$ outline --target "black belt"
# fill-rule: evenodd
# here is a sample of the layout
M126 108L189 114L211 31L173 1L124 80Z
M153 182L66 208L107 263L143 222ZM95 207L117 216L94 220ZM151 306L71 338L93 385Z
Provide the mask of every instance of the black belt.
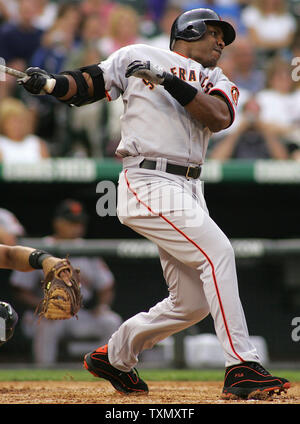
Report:
M167 163L167 165L165 171L166 172L177 175L185 176L187 178L191 178L196 179L200 177L201 173L201 166L194 167L192 166L185 167L185 166L178 165ZM156 169L156 161L152 160L145 159L140 163L139 168L152 169L152 170Z

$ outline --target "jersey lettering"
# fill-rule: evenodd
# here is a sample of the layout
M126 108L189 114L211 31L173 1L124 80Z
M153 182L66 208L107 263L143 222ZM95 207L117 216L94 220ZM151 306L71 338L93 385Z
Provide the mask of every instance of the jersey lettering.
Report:
M152 90L154 89L154 84L147 80L143 79L142 78L143 83L147 86L148 86L149 89Z
M206 85L205 90L204 88L204 93L208 93L214 85L210 82L209 81Z
M205 81L209 80L208 79L208 77L205 77L201 83L201 87L204 88L205 86Z
M194 70L190 70L189 77L189 79L187 80L192 81L196 81L196 74Z
M182 80L186 81L195 82L199 81L203 89L204 93L207 93L214 85L213 83L209 81L208 77L206 76L200 71L198 76L198 80L197 81L196 71L192 69L191 70L187 72L186 69L179 67L173 66L175 67L170 68L170 72Z
M171 69L170 67L170 72L174 75L176 76L177 75L176 68L177 67L172 67Z
M186 70L183 68L179 68L179 78L182 80L186 81Z

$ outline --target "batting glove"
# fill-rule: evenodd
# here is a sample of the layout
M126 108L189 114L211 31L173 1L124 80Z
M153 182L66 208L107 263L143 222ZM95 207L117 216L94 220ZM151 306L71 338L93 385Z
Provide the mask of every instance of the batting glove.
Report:
M46 94L44 88L46 84L49 79L53 79L51 78L53 77L44 70L37 67L30 67L24 72L28 75L27 76L23 78L18 80L18 83L24 86L25 89L32 94L38 95L41 94Z
M167 72L160 66L153 64L149 61L144 61L136 60L128 65L125 75L127 78L131 76L137 77L146 80L155 84L161 84L164 82Z

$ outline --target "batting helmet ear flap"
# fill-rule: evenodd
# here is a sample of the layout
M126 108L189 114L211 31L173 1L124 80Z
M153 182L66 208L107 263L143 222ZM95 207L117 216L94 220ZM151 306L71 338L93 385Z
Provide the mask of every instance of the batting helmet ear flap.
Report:
M223 31L225 45L231 44L234 40L236 36L235 30L231 24L225 21L222 21L219 15L211 9L199 8L186 11L177 17L172 25L170 37L170 50L173 50L175 41L179 39L190 42L199 40L205 33L207 28L205 24L218 25Z
M180 39L188 41L195 41L202 37L202 36L206 31L207 28L205 23L203 20L195 22L191 22L187 25L181 22L181 20L177 18L177 20L173 24L171 31L170 50L174 50L173 49L176 39Z

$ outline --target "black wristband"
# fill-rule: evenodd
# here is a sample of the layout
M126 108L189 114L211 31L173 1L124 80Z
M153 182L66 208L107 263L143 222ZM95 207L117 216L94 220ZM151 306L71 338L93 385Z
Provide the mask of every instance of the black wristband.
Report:
M69 89L69 81L67 77L63 75L52 74L51 77L55 79L56 81L56 83L53 90L50 94L58 98L64 97L67 93Z
M41 250L35 250L30 254L29 259L29 263L32 268L37 269L43 269L42 264L45 258L49 257L53 256L51 255L45 251Z
M198 90L186 82L180 79L174 75L167 73L164 81L162 84L167 91L183 106L185 106L192 101L197 94Z

